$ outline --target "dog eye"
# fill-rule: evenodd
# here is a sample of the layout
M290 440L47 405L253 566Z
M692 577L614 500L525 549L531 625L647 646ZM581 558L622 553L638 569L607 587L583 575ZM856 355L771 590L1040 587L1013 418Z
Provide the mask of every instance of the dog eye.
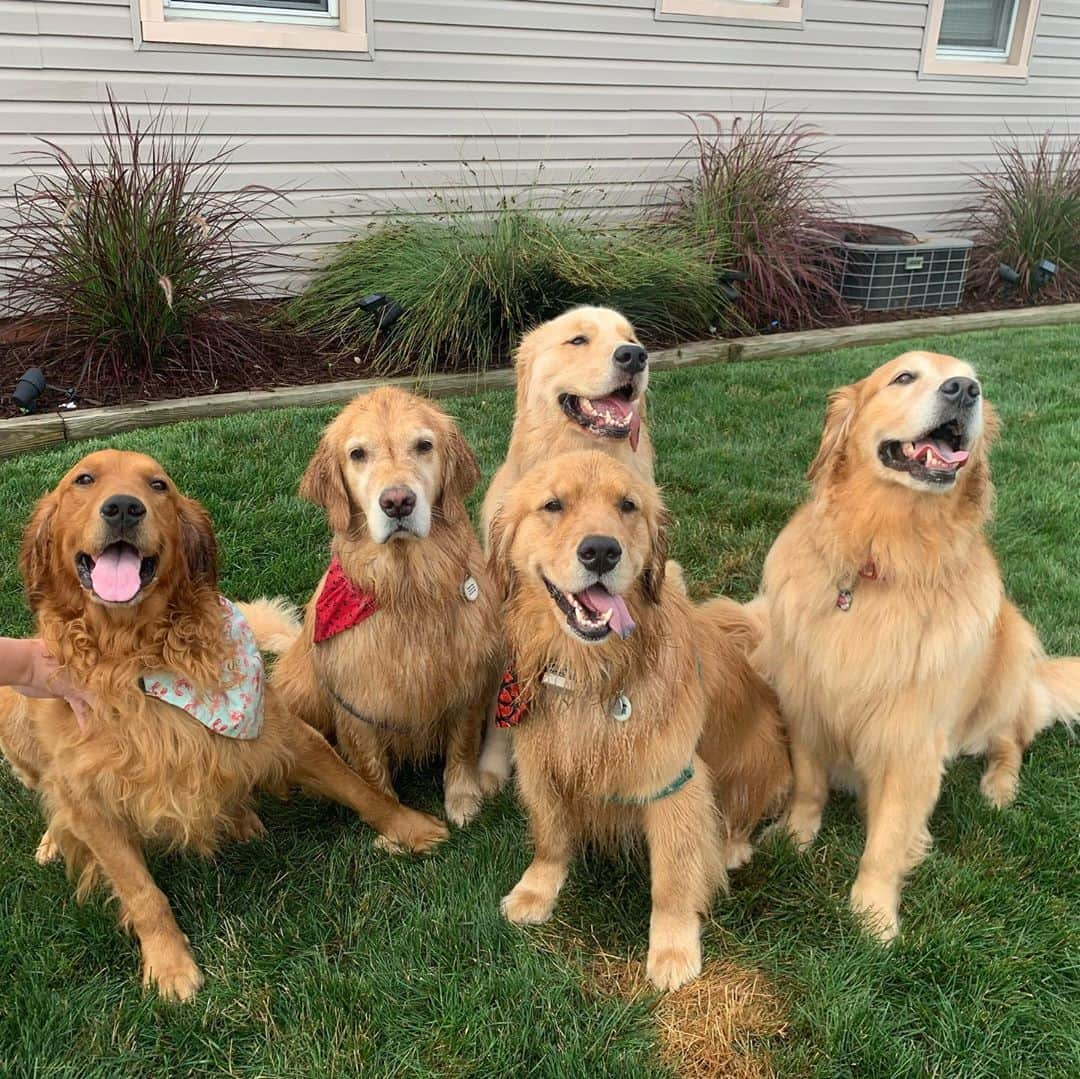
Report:
M637 510L637 504L630 498L628 497L623 499L620 505L620 511L623 513L631 513Z
M161 479L153 479L149 481L149 487L155 491L164 492L168 489L167 483Z
M567 343L573 346L583 346L588 344L589 342L587 337L583 335L577 335Z
M563 506L560 500L554 497L545 503L542 508L549 513L557 513L562 511Z
M366 459L366 451L360 447L354 447L349 454L352 461L360 462Z
M904 385L912 383L917 377L913 372L902 372L892 379L891 384L895 384Z
M433 447L433 442L429 439L419 439L415 446L416 453L426 454L432 451Z
M74 483L81 486L87 486L94 483L94 477L88 473L82 473L75 478Z

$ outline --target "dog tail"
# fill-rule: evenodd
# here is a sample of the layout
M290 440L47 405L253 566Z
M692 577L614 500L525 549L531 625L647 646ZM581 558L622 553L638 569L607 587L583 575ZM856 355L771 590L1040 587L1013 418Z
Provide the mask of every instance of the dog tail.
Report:
M1043 729L1058 720L1070 725L1080 722L1080 658L1039 659L1035 668L1035 681L1038 698L1038 729Z
M296 607L283 597L269 598L264 597L253 601L235 604L250 625L260 650L280 655L288 650L298 637L303 624L302 616Z

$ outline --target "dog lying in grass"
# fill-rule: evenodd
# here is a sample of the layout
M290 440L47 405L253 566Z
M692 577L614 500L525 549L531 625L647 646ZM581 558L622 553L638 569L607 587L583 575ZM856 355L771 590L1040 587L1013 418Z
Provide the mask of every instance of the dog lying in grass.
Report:
M791 735L795 785L782 824L802 847L814 841L832 781L854 786L865 804L867 839L850 901L883 942L897 935L901 882L930 846L928 826L947 761L960 754L986 754L982 792L997 807L1013 801L1024 748L1055 718L1080 713L1080 659L1047 660L1033 629L1005 597L1000 572L984 532L993 497L988 453L998 422L970 365L948 356L911 351L832 395L819 451L808 473L814 492L778 537L765 562L761 600L768 624L758 658L779 696Z
M49 827L37 854L40 862L62 853L81 899L99 877L114 891L122 919L140 941L144 984L155 983L162 997L186 1000L204 980L167 901L147 870L142 849L153 844L210 854L224 841L246 839L263 831L251 803L258 787L283 793L294 784L349 806L392 843L420 851L437 844L447 834L440 821L404 807L351 772L319 734L292 715L272 688L264 687L261 660L248 627L217 589L217 546L210 521L201 506L180 494L159 464L139 454L105 450L84 457L36 507L22 543L20 566L42 640L92 700L79 720L64 700L31 700L0 688L0 746L20 780L40 794Z
M562 454L532 470L509 491L492 524L490 563L506 596L505 629L512 661L499 696L499 721L512 726L520 795L528 811L534 848L533 861L501 905L509 921L534 924L550 918L576 846L589 840L615 843L643 836L649 851L653 902L647 972L656 987L672 990L701 970L700 923L718 889L726 885L725 862L744 860L748 836L762 814L785 795L789 778L787 750L773 695L747 664L746 645L752 630L739 606L721 599L695 609L678 583L666 581L665 513L655 485L600 452Z
M648 356L629 321L614 309L581 306L538 326L523 337L515 354L516 396L514 421L507 456L493 477L482 506L481 531L486 540L492 520L509 489L533 466L558 454L577 450L602 449L648 481L653 479L653 451L645 419L645 395L648 384ZM484 742L482 768L505 781L511 770L510 734L490 724Z
M499 780L479 774L478 759L485 720L499 681L501 642L497 620L498 600L463 501L480 477L473 455L452 419L430 402L395 388L382 388L357 398L328 426L301 481L300 496L324 508L333 534L330 566L308 604L301 629L278 601L263 601L244 607L260 642L281 653L270 682L293 711L318 730L334 736L340 751L358 772L379 789L393 796L391 769L395 762L445 755L445 812L452 823L463 826L478 813L484 794L497 789Z

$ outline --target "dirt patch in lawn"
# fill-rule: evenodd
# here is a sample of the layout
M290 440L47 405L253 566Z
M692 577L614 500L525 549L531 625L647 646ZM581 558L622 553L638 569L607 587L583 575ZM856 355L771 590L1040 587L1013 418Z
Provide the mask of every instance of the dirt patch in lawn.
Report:
M768 1053L753 1043L765 1038L782 1037L786 1029L783 1006L762 974L725 960L707 960L699 977L685 986L658 997L653 1012L663 1062L685 1079L773 1079L777 1075ZM656 993L647 982L642 962L601 954L587 969L588 982L601 992L630 1000Z

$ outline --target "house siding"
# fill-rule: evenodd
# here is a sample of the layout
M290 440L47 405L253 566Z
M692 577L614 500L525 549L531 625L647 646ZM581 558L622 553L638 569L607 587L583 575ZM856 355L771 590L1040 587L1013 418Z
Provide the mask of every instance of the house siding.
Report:
M711 111L726 119L766 104L781 120L795 114L822 131L834 190L852 217L938 232L949 227L947 213L962 203L970 172L991 163L994 138L1073 129L1080 104L1080 2L1043 0L1027 82L918 79L928 0L806 0L802 29L656 19L653 0L373 0L372 59L178 47L134 47L129 0L0 0L0 214L10 214L12 185L26 174L25 156L40 135L57 141L80 157L94 141L106 87L137 114L164 98L202 130L209 149L235 145L228 181L298 190L269 223L299 271L373 215L399 206L421 214L438 210L430 194L481 201L497 185L534 184L543 196L573 188L577 203L622 216L659 199L691 132L685 113Z

